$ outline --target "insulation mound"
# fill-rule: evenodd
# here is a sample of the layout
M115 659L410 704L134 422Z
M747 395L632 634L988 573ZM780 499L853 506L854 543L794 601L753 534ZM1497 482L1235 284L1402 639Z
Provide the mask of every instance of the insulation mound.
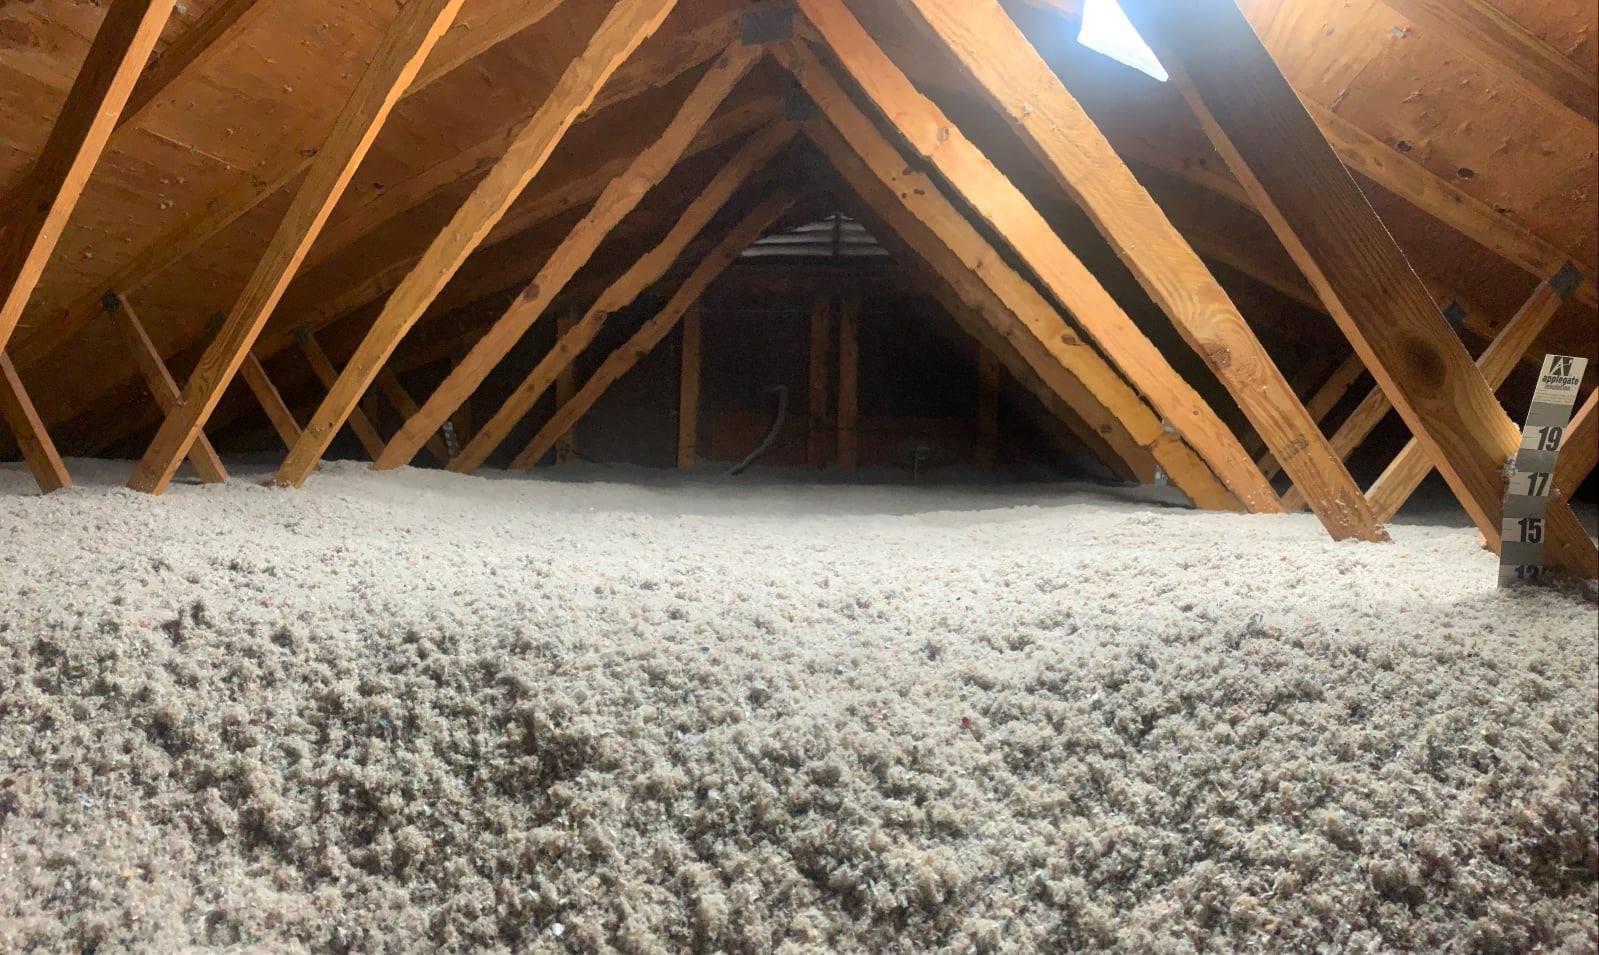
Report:
M1594 607L1578 594L1494 590L1495 561L1463 527L1397 526L1392 546L1329 542L1313 518L1204 515L1099 493L766 487L713 480L665 487L469 479L413 470L375 477L359 465L328 465L299 493L239 481L150 499L113 486L125 468L79 463L97 486L27 497L25 473L0 469L0 950L831 952L1596 951L1599 655Z

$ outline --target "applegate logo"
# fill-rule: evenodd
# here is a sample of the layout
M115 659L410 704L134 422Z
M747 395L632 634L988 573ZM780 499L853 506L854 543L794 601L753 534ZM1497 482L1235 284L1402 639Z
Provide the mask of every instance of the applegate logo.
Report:
M1577 386L1581 380L1571 374L1576 358L1565 356L1552 357L1550 364L1550 372L1542 376L1542 383L1551 385Z

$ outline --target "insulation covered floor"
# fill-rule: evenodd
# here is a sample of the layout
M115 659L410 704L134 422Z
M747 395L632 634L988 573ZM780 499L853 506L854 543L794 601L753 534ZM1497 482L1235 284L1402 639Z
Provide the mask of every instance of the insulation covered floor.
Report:
M330 463L299 493L264 488L246 475L221 488L177 487L159 501L117 488L127 464L75 463L83 487L38 498L24 471L0 468L0 950L80 951L240 946L247 950L753 952L1595 951L1598 685L1595 607L1580 593L1495 591L1495 558L1463 527L1396 526L1394 545L1332 544L1311 517L1255 518L1193 513L1095 491L781 487L710 478L681 486L481 479Z

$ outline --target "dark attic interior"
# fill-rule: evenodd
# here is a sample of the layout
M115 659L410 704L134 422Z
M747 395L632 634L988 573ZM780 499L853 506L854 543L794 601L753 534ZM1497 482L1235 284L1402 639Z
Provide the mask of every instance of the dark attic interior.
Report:
M0 951L650 952L1599 952L1599 391L1599 8L1564 0L0 0Z

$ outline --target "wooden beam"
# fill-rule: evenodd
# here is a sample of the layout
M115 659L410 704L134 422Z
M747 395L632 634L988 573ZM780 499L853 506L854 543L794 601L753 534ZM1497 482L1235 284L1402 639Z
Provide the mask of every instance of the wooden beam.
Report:
M96 314L105 289L132 294L187 256L206 246L214 236L302 176L322 150L314 148L317 144L301 142L296 149L283 149L238 188L212 198L199 213L178 223L128 260L100 290L93 291L68 307L64 316L30 335L17 351L16 360L29 367L69 343ZM542 18L565 0L498 0L475 7L476 14L460 21L437 44L412 83L402 91L402 98L415 94L459 66ZM271 352L293 344L285 341Z
M563 75L555 89L429 247L421 260L390 296L377 321L279 469L275 481L282 486L301 486L338 428L355 407L397 345L470 254L477 248L544 164L577 117L591 105L600 88L637 47L657 29L677 0L619 0Z
M861 300L858 293L848 291L842 296L839 317L839 360L838 407L836 441L838 466L845 471L854 471L859 465L859 319Z
M555 401L557 408L569 401L576 392L576 377L574 363L568 363L557 376L555 382ZM557 442L555 453L555 464L569 464L576 458L575 443L576 429L574 428ZM557 340L566 337L578 323L581 315L574 309L568 309L557 320ZM682 449L684 445L681 418L681 399L680 414L679 466L684 467ZM680 387L687 387L689 371L684 367ZM688 362L688 332L685 324L685 362ZM697 332L699 319L697 314L689 316ZM697 402L698 373L696 364L694 383ZM698 343L695 339L695 361L698 361ZM691 450L694 445L691 440L689 444Z
M1351 353L1318 388L1306 405L1307 411L1318 426L1365 372L1365 367L1357 353ZM1258 464L1268 479L1274 478L1281 470L1281 465L1271 453L1267 452ZM1334 452L1339 454L1340 460L1346 460L1348 455L1335 447ZM1377 514L1379 520L1386 519ZM1285 496L1285 508L1288 503Z
M727 233L701 261L659 312L646 321L634 335L606 359L571 401L560 407L511 464L511 470L527 470L537 463L562 435L571 429L611 386L657 346L714 281L795 202L799 194L798 189L791 185L778 187Z
M1549 280L1538 286L1513 319L1477 359L1477 367L1491 389L1498 390L1551 321L1565 300ZM1391 519L1432 471L1432 466L1420 444L1412 438L1367 491L1372 507L1386 520Z
M835 426L829 419L831 393L829 377L833 296L830 292L818 292L814 298L809 323L809 342L807 466L820 469L826 465L828 453L828 437Z
M204 352L185 386L182 403L167 417L129 480L129 488L159 495L166 489L176 468L226 390L392 110L454 18L464 0L413 0L400 11L345 106L263 255L216 337Z
M818 103L831 126L811 134L836 167L848 161L839 154L853 154L918 219L940 235L939 242L958 252L959 259L1003 287L1007 310L1021 325L1015 333L1037 341L1027 343L1034 369L1047 378L1064 368L1120 420L1138 446L1148 448L1166 432L1116 374L1025 280L1004 264L1003 256L991 247L925 174L918 172L857 107L804 46L785 46L778 54ZM1131 380L1141 382L1183 420L1215 418L1198 395L1188 400L1192 390L1157 353L1153 364L1127 374ZM1227 463L1242 457L1256 478L1260 474L1226 426L1216 418L1213 426L1190 427L1190 433L1210 442L1215 458ZM1153 352L1154 348L1112 300L1099 316L1103 334L1121 337L1132 353ZM1056 264L1076 262L1075 281L1096 310L1105 292L1069 250ZM1264 485L1270 499L1254 493L1254 510L1278 510L1278 497L1264 481L1233 474L1240 486ZM1038 243L1059 246L1060 239L1044 225ZM1072 387L1060 381L1060 395L1066 399ZM828 146L828 139L837 137L844 149ZM1196 486L1199 499L1216 500ZM1081 323L1084 311L1067 308ZM1224 450L1229 442L1237 454ZM1032 251L1038 259L1041 247Z
M1004 257L965 219L927 176L907 170L907 162L873 128L859 140L873 158L868 162L833 126L811 122L805 131L857 195L957 293L963 306L982 319L993 335L989 345L1002 355L1014 351L1022 365L1047 386L1049 392L1079 415L1128 466L1153 478L1154 462L1169 473L1173 484L1199 508L1237 510L1242 507L1202 460L1167 430L1130 387L1027 280L1006 264ZM965 310L946 305L958 320Z
M697 301L687 312L682 322L682 346L680 368L678 421L677 466L682 469L693 469L697 463L698 429L701 383L701 328L703 309ZM557 392L557 407L563 406L571 401L572 394L564 398ZM556 443L559 449L564 437Z
M1125 0L1123 7L1138 30L1150 42L1217 148L1336 320L1486 539L1498 547L1503 494L1502 466L1518 448L1520 435L1391 237L1232 0ZM1599 554L1568 506L1554 504L1548 512L1547 558L1550 564L1590 578L1599 574Z
M287 448L293 447L300 437L301 429L293 414L284 401L259 360L253 353L246 353L242 362L240 371L249 387Z
M756 171L765 167L794 136L794 126L780 122L756 134L702 189L662 240L612 283L589 308L581 321L552 348L502 404L477 435L450 464L451 471L472 474L506 438L560 374L590 344L610 315L626 306L661 278L699 233Z
M1220 284L1115 152L1100 130L995 0L903 0L916 10L1062 188L1072 195L1135 278L1228 391L1258 433L1308 495L1315 512L1333 539L1386 540L1355 482L1289 384ZM1005 181L931 103L922 98L837 0L799 0L854 75L918 150L952 177L951 168L974 167L990 170L986 182ZM1250 478L1271 487L1250 460ZM1125 350L1119 362L1126 372L1135 355ZM1181 433L1189 432L1182 419L1167 411ZM1007 231L996 214L987 215L1003 235ZM975 189L985 197L995 190L979 182ZM1098 340L1114 356L1111 337Z
M1017 189L888 63L874 56L867 70L859 62L853 71L882 109L943 174L960 196L1001 235L1121 372L1139 389L1252 512L1280 512L1279 499L1229 429L1177 372ZM875 145L876 129L806 46L797 42L783 48L779 56L839 132L875 167L887 161L903 173L907 167L896 148ZM816 4L807 2L802 6L814 20ZM862 44L839 41L848 49L862 49Z
M121 296L114 296L107 299L107 313L119 326L128 340L137 364L149 390L163 414L169 414L181 402L181 394L165 363L127 299ZM228 472L203 432L194 442L186 456L204 483L224 483L228 478Z
M974 462L979 469L992 470L997 464L998 421L1001 378L1001 366L994 354L980 345L977 350L977 395L976 436Z
M1567 427L1557 461L1553 480L1555 497L1568 501L1599 464L1599 412L1595 412L1599 399L1599 387L1594 387Z
M435 432L455 409L468 398L545 311L580 268L589 261L606 237L679 162L687 148L721 103L764 53L762 47L737 44L728 48L700 80L657 140L605 189L589 212L548 258L537 275L424 404L420 414L406 422L375 466L381 470L407 464L426 435Z
M1568 254L1482 201L1462 191L1413 160L1316 101L1304 97L1303 103L1344 165L1534 276L1545 277L1558 271L1568 260ZM1583 268L1575 298L1591 307L1599 305L1599 291L1590 268Z
M1588 123L1590 136L1599 120L1599 85L1592 70L1581 67L1485 0L1383 0L1389 6L1482 65L1491 76L1553 111L1567 111Z
M375 383L379 390L404 421L418 413L420 407L401 382L391 367L386 366L378 373ZM426 438L425 446L440 465L447 465L450 455L444 440L436 430Z
M47 494L71 485L72 481L9 356L0 351L0 416L10 429L25 462L42 492Z
M27 177L29 201L22 204L18 219L8 222L0 240L0 351L5 350L38 281L94 169L172 9L175 0L115 0L110 5L40 155Z
M297 339L299 346L317 379L327 388L331 389L338 380L338 372L316 339L308 332L302 330ZM382 453L384 443L368 415L358 406L351 411L346 422L361 443L369 458L375 458Z

